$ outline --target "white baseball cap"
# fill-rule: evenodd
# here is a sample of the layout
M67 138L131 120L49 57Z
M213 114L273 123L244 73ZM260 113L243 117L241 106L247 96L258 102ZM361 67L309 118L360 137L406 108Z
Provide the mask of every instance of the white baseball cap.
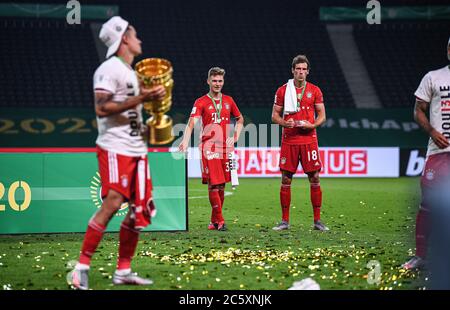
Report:
M118 49L120 45L123 35L127 29L129 23L125 20L118 16L112 17L106 22L102 25L100 32L99 37L104 44L108 47L106 58L108 58L115 53Z

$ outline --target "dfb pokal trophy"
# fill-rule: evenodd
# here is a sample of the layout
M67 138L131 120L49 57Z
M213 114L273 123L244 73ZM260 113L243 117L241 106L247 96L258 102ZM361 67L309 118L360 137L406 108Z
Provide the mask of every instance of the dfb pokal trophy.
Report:
M160 58L147 58L137 63L135 67L138 77L141 80L145 87L150 88L157 85L163 85L166 91L165 97L161 100L153 100L144 102L144 110L152 116L146 121L149 132L149 143L152 145L160 145L167 144L173 141L172 131L173 123L172 119L166 113L170 110L172 103L172 91L174 83L172 76L173 74L173 69L172 65L168 60Z

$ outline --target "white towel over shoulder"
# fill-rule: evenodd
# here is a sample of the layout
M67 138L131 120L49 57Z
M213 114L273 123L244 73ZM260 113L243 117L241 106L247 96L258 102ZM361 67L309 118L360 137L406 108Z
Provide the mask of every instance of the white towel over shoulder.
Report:
M296 90L293 79L289 79L287 83L287 86L284 99L284 114L289 114L298 112L297 103L297 95Z

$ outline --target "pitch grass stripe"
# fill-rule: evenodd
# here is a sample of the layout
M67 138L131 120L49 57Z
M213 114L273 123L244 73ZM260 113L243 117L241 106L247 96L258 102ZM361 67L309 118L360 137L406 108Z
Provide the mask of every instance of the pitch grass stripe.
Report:
M88 187L31 187L32 198L31 196L32 201L53 200L67 201L68 200L92 200L92 190ZM156 186L153 190L153 197L160 200L169 199L185 199L185 187L181 186L170 186L166 187ZM24 199L24 192L21 190L16 190L15 197L16 201L20 201ZM5 197L3 197L0 201L5 201Z

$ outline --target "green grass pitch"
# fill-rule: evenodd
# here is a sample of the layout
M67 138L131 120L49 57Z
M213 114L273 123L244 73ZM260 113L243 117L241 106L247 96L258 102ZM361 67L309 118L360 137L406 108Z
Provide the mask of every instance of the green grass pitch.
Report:
M281 218L279 203L279 179L240 179L241 184L235 192L227 184L224 213L230 231L224 232L207 230L210 214L210 208L206 187L197 179L189 180L189 231L170 233L143 233L132 266L141 275L151 277L155 283L147 289L220 289L265 289L286 290L295 281L310 277L317 281L323 289L416 289L422 287L418 274L401 270L400 266L414 251L414 232L415 216L420 198L419 178L378 179L322 179L323 200L322 219L332 230L324 233L312 230L312 209L310 203L308 181L303 178L295 178L292 187L291 226L290 231L276 232L271 229ZM76 260L81 246L83 234L32 235L0 236L0 289L67 289L66 276L70 262ZM118 289L110 282L117 258L118 242L118 233L107 233L92 261L90 276L90 289ZM380 277L376 278L375 270L371 271L366 265L372 260L379 261ZM138 288L121 286L120 289L134 289Z

